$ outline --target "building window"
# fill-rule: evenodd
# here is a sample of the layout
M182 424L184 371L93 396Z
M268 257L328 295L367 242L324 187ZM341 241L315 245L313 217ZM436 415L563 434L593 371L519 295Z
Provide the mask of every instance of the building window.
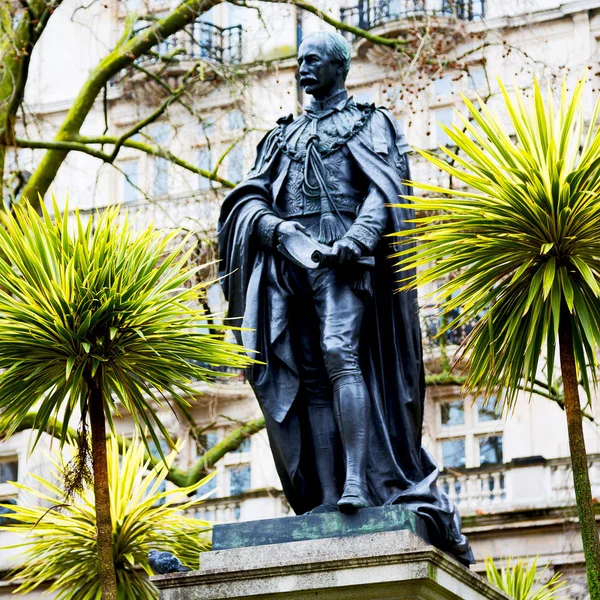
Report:
M477 91L487 87L487 81L485 68L481 66L473 67L468 69L468 89Z
M436 97L440 98L448 96L452 94L453 90L453 83L451 75L446 75L434 80L434 90Z
M438 144L446 146L452 143L450 139L442 127L443 126L450 128L453 122L454 110L452 107L447 107L434 110L433 113L433 119L435 124L436 140Z
M135 159L124 161L121 166L123 177L122 197L124 203L131 203L137 201L140 193L139 186L139 160Z
M244 156L243 149L240 145L236 145L229 153L228 158L228 177L232 182L236 183L242 180L244 172Z
M228 112L228 130L235 131L244 128L244 120L243 115L241 111L237 109L233 109Z
M476 402L477 412L477 419L479 422L494 421L501 419L502 413L500 404L497 400L497 396L493 394L490 398L478 397Z
M503 442L502 435L490 435L488 436L482 436L478 438L479 454L479 461L480 465L484 465L499 464L503 462Z
M441 421L441 426L451 426L464 424L464 402L461 398L456 400L447 401L440 403Z
M214 490L212 497L216 498L240 495L251 489L251 438L245 438L238 448L225 454L215 465L216 475L208 482L199 489L198 494L203 495ZM209 431L204 431L200 436L200 444L197 451L198 457L218 444L232 431L231 427L220 427Z
M441 442L442 452L442 463L445 468L461 468L466 466L465 438L459 438L457 439L445 440Z
M159 452L158 448L153 440L149 440L148 444L151 456L157 460L162 461L161 453ZM165 459L171 451L171 448L169 444L165 439L160 439L160 449ZM166 480L163 480L156 491L156 493L161 493L166 491ZM161 505L165 503L166 499L161 497L156 503L157 505Z
M155 197L160 196L167 195L169 191L168 180L168 168L169 162L166 158L160 157L154 157L154 164L153 194ZM164 146L168 143L170 130L169 125L164 123L157 126L153 129L153 137L155 142L159 147Z
M219 440L217 432L206 432L201 435L201 443L205 452L216 446Z
M228 468L229 478L229 495L234 496L242 494L251 488L251 469L250 465L239 465Z
M211 172L213 167L212 162L212 156L210 150L207 148L200 148L198 155L198 168L206 171ZM199 190L204 191L211 189L211 180L199 174Z
M438 458L442 468L469 468L488 465L500 464L504 461L503 446L503 435L504 423L501 413L501 406L495 395L488 398L479 397L475 399L453 396L440 398L436 402L436 431Z
M15 481L15 483L18 479L18 460L16 457L12 457L8 459L0 459L0 484Z
M168 162L165 158L159 157L155 157L154 162L153 194L155 197L167 195L169 190L168 181Z
M215 491L217 488L217 475L214 475L210 480L198 488L196 492L196 496L203 496L210 493ZM214 497L215 493L210 496Z
M204 142L208 141L215 131L215 123L213 117L205 117L198 125L198 135L200 140Z

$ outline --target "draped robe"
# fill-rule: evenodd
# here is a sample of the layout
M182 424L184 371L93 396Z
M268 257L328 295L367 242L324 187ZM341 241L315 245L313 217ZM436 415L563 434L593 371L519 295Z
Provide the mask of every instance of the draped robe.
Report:
M294 156L286 148L286 140L300 135L310 121L305 114L295 119L281 119L278 126L265 137L259 146L255 165L247 177L225 198L218 226L218 237L223 290L229 303L229 322L244 329L236 331L237 341L256 353L251 355L263 361L249 367L249 379L264 414L271 448L286 497L296 514L303 514L320 504L320 491L315 481L312 451L297 360L301 359L294 351L293 328L289 327L291 298L280 268L283 257L274 249L265 248L257 239L257 222L265 215L277 214L277 200ZM475 562L468 542L462 533L459 514L444 492L437 487L438 467L421 443L425 391L424 372L416 290L397 292L409 272L398 272L389 255L409 243L400 237L383 236L373 253L377 265L371 270L365 317L360 338L360 364L370 396L371 420L369 431L367 477L370 499L373 505L401 504L425 520L432 543L467 564ZM391 114L384 109L353 104L360 112L371 111L363 127L342 137L349 157L368 183L376 186L388 204L397 204L401 195L411 193L402 180L408 177L407 144ZM406 221L414 216L410 209L387 207L386 233L400 233L413 225ZM346 109L333 116L341 133L352 128Z

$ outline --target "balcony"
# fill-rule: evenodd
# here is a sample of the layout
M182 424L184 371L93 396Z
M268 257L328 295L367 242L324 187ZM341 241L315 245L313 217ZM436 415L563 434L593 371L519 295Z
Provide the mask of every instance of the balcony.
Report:
M439 484L457 506L462 516L469 516L489 514L515 510L571 507L575 505L575 500L570 459L564 458L547 460L542 457L532 457L528 459L518 459L506 464L488 466L465 470L448 470L440 473ZM588 455L588 464L593 497L600 498L600 455Z
M451 346L459 346L471 332L478 322L477 320L472 320L460 327L456 327L449 330L440 337L436 337L441 329L444 325L443 318L437 313L427 313L425 309L421 311L422 332L425 346L429 348L439 347L440 345ZM458 313L446 316L446 322L449 322L458 315Z
M242 24L223 28L208 22L198 20L165 39L157 39L158 42L149 53L142 56L135 61L136 65L156 71L160 65L160 75L175 78L170 83L176 87L178 83L178 78L186 72L195 61L205 61L208 71L216 72L219 66L237 65L243 61L243 47L242 43L243 33ZM109 85L126 93L131 93L143 83L142 94L147 94L146 83L153 91L156 87L155 83L135 73L135 69L130 66L125 68L112 78ZM134 33L136 34L152 26L148 21L140 20L134 25Z
M471 21L485 17L485 0L359 0L357 5L340 9L341 21L350 25L369 30L376 28L390 22L431 16Z
M224 65L238 64L242 62L242 25L236 25L223 28L208 22L197 20L192 24L160 42L155 48L155 54L142 56L138 62L145 65L157 62L162 59L175 63L203 60ZM152 25L144 21L140 21L140 26L135 29L136 34Z
M281 490L270 488L247 491L242 496L222 498L218 497L208 499L197 507L187 511L186 515L216 523L227 523L289 516L290 509Z
M402 39L418 47L420 37L416 32L419 26L423 27L426 21L429 33L436 32L442 38L455 39L456 29L467 23L482 19L485 15L485 0L358 0L358 4L340 9L341 22L370 31L372 34L393 39ZM356 51L360 57L375 61L381 58L388 57L390 49L359 37L355 46ZM343 33L349 41L353 42L354 36L349 33Z

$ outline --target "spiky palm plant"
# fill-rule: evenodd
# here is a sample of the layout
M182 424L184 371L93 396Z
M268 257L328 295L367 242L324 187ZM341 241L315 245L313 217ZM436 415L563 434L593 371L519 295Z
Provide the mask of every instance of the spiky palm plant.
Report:
M566 583L562 578L562 574L556 573L544 584L542 580L548 565L544 569L538 576L537 571L537 565L538 557L536 557L529 567L523 559L518 558L513 565L512 560L508 559L504 568L498 569L492 558L485 558L486 575L489 582L515 600L566 600L565 596L559 596L558 591L564 590Z
M443 147L446 159L420 151L428 161L471 189L445 188L416 182L412 184L435 197L410 197L416 211L435 211L416 219L417 229L401 232L420 242L414 250L409 248L400 253L404 268L424 268L410 283L417 286L443 281L436 294L444 314L459 314L447 327L461 326L474 319L481 319L462 347L468 362L466 390L488 396L500 389L509 408L515 404L520 387L531 388L545 353L551 382L558 342L575 491L591 598L600 600L600 547L594 514L583 432L578 379L589 398L596 383L597 351L600 341L600 162L599 101L586 131L582 103L584 79L576 87L570 98L565 83L556 109L550 88L545 99L536 80L531 103L516 89L514 99L500 82L500 87L514 135L505 130L502 120L479 98L477 107L464 97L469 116L458 115L464 128L444 128L460 152Z
M188 267L184 243L169 249L175 233L166 236L149 228L136 234L117 208L111 208L86 223L77 212L71 222L54 207L54 219L44 210L41 216L28 206L18 206L13 213L0 212L0 433L8 437L33 409L37 413L32 427L40 432L48 430L57 416L65 426L54 434L64 441L69 424L75 417L80 423L79 447L74 471L67 475L75 490L86 472L88 449L88 424L91 431L91 449L98 536L99 575L105 600L116 600L116 582L112 552L112 533L106 450L106 420L114 433L113 416L123 409L132 415L138 428L146 430L159 449L158 435L170 439L155 410L167 404L186 405L194 391L193 380L210 380L212 365L242 366L247 362L239 348L208 332L204 312L196 307L201 288L187 285L194 271Z
M187 567L198 568L199 552L211 547L207 535L211 527L207 522L185 516L184 511L204 501L202 497L191 500L186 496L206 483L207 478L187 488L159 491L177 452L172 453L155 468L151 469L140 440L133 441L121 457L117 440L114 436L108 442L108 475L111 503L113 557L119 599L158 600L158 591L143 574L152 575L148 562L148 551L152 549L169 551L178 556ZM55 469L54 480L33 476L39 484L33 488L18 484L12 484L40 502L34 506L11 506L13 524L0 529L24 534L23 541L12 548L22 552L26 566L15 571L11 578L19 583L16 593L27 594L43 583L50 583L49 591L56 592L56 600L81 600L101 598L101 589L98 574L98 556L94 495L90 488L77 492L72 501L65 505L63 490L55 484L56 479L63 480L69 467L58 453L53 462Z

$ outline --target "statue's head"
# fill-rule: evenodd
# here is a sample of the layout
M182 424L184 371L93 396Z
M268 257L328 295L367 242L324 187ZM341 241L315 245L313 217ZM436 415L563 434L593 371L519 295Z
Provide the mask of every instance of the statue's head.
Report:
M351 57L350 48L347 42L341 35L331 32L317 32L304 37L298 52L299 76L301 85L307 93L318 99L323 99L344 88L345 80L349 70Z

